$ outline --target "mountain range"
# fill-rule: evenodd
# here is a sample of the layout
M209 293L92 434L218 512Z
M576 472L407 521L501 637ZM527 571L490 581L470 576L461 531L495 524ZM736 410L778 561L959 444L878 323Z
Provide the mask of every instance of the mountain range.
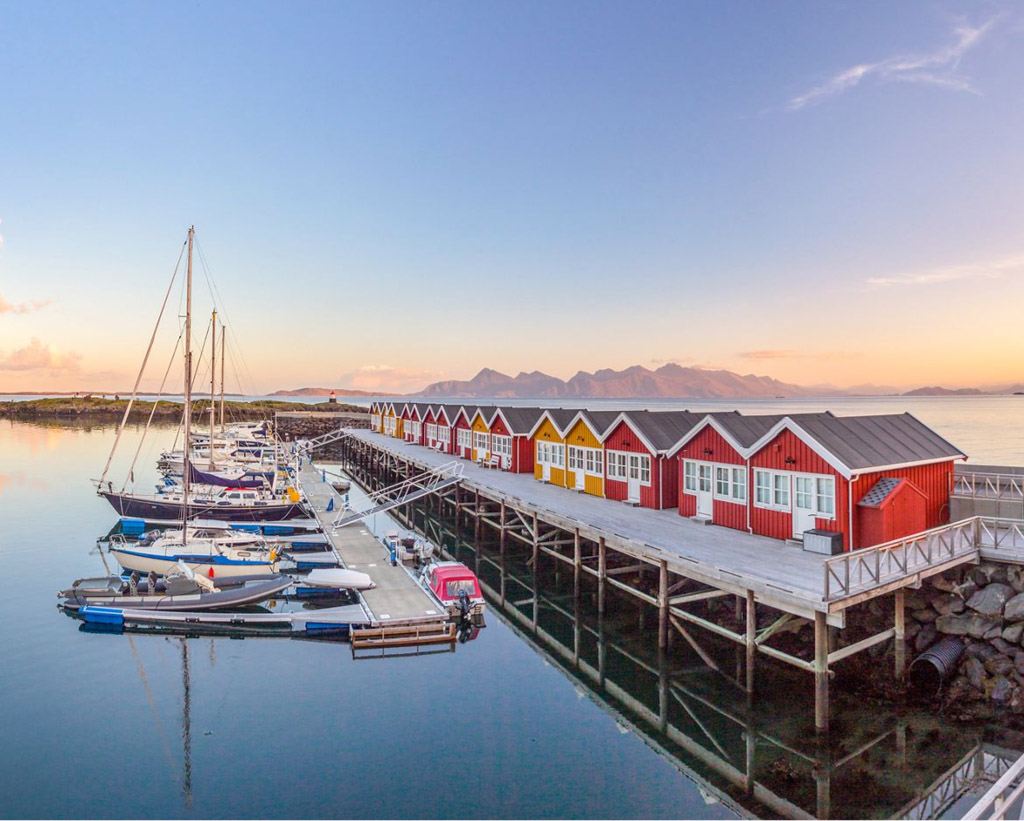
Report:
M669 363L653 370L638 365L621 370L601 369L593 373L581 371L566 381L537 371L520 373L514 378L486 367L470 380L451 380L433 383L414 396L435 397L551 398L556 397L616 398L765 398L822 396L823 392L837 395L846 393L836 388L821 387L809 388L754 374L741 375L730 371L687 367Z

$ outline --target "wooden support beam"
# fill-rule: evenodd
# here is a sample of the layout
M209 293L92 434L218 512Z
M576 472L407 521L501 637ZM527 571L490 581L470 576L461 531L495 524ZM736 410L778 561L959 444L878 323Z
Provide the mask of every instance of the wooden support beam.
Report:
M657 597L652 596L628 585L614 578L609 577L606 581L610 585L622 590L651 605L657 607L659 604Z
M697 625L740 644L745 643L745 638L731 630L708 620L674 607L670 607L670 612L672 616Z
M660 563L659 574L659 594L658 598L659 620L659 648L663 650L668 648L668 619L669 615L668 586L668 575L667 562L663 559Z
M756 610L754 592L748 590L745 599L745 620L746 634L745 638L746 662L746 689L749 694L753 694L755 685L756 631Z
M895 663L895 676L898 681L904 678L906 671L906 650L907 652L905 625L905 589L901 588L894 593L894 631L895 645L894 649Z
M582 566L581 553L581 542L578 527L574 532L574 554L573 558L574 570L574 596L578 599L581 592L581 570Z
M815 688L815 726L818 731L823 733L828 731L829 723L829 678L828 674L829 656L829 648L828 627L824 613L815 613L815 657L814 666Z
M855 643L829 653L827 658L828 664L832 664L891 638L895 635L895 628L893 628L871 636Z
M670 618L672 624L705 663L709 667L717 672L721 671L713 659L695 640L677 618Z
M808 672L815 672L815 666L813 662L807 661L791 655L767 645L761 645L756 648L759 652Z
M626 566L617 567L607 570L607 575L611 577L632 572L641 571L651 566L648 563L642 562L637 563Z
M605 540L602 536L598 541L599 559L598 582L598 611L599 615L604 615L606 607L606 590L607 568L607 549ZM603 671L602 673L602 684L603 682Z
M669 603L674 606L682 604L725 596L732 595L726 591L720 590L705 590L703 591L673 596L668 599Z
M756 644L760 645L767 641L771 636L795 618L792 614L785 613L768 627L764 629L757 635Z

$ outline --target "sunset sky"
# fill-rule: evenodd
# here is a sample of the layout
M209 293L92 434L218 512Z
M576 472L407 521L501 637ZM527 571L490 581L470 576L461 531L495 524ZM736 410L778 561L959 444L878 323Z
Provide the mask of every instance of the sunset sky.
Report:
M578 371L673 362L762 374L801 384L980 385L1024 381L1024 7L1012 2L426 2L3 3L0 30L0 391L125 390L131 387L187 231L194 223L205 264L196 263L197 345L211 304L209 275L238 343L232 354L244 377L227 388L262 391L316 385L411 392L434 380L471 378L484 365L508 372L540 370L566 379ZM159 385L177 333L180 294L177 289L148 372L147 389Z

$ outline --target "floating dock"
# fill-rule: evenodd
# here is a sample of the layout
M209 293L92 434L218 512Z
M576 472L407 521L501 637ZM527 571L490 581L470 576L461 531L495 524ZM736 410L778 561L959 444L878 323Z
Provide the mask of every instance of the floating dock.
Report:
M298 482L307 502L325 534L330 551L336 556L338 565L367 574L376 586L360 592L371 622L363 628L354 628L352 632L353 651L366 648L406 647L424 644L452 643L457 639L445 613L402 565L392 565L388 549L361 523L354 523L335 530L332 522L343 510L342 497L325 478L323 473L311 464L308 458L303 458L298 473Z

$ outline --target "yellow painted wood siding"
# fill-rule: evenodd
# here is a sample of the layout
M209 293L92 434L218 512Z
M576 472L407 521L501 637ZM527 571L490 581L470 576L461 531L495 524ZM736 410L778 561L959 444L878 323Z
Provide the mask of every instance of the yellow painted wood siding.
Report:
M602 450L602 466L604 454L602 446L596 435L584 420L580 419L572 427L565 436L567 465L565 486L572 489L576 489L576 470L568 468L568 447L592 448ZM584 473L584 493L600 497L604 496L603 476L597 476Z
M488 442L490 441L489 436L489 429L487 424L480 415L476 415L471 427L473 432L485 433L488 434ZM477 461L483 456L488 459L490 454L489 448L485 451L481 451L475 447L475 437L471 437L471 443L474 445L472 449L472 457L473 461Z
M537 454L536 443L540 440L563 445L563 450L565 442L549 419L545 419L534 435L533 440L534 455L535 461L534 474L536 479L543 479L543 466L537 460ZM550 483L566 488L566 473L564 468L550 466Z

